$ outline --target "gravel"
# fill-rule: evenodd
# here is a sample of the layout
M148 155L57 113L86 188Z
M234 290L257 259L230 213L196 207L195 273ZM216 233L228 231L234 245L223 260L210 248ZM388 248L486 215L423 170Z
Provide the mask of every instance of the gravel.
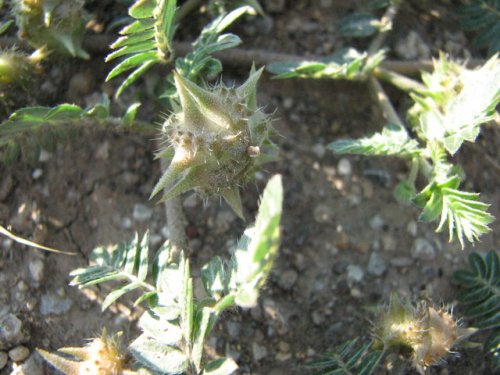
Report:
M434 260L436 255L436 251L434 247L427 239L423 238L416 238L412 247L411 252L411 256L415 259L417 259L425 261L429 261Z
M292 289L296 282L298 278L298 272L292 269L289 269L280 274L278 281L279 286L283 289L288 291Z
M337 168L338 174L342 176L350 176L352 173L352 166L350 161L346 158L341 158L338 163Z
M259 361L267 357L268 353L267 349L266 347L255 342L253 343L252 344L252 354L255 361Z
M16 315L12 314L6 314L0 318L0 350L9 349L23 342L27 339L23 329L23 323Z
M13 362L21 362L25 360L29 356L30 352L30 350L25 346L20 345L15 347L8 352L8 355Z
M372 275L380 277L384 274L387 268L384 260L380 255L379 253L375 251L371 253L368 264L367 268L367 272Z
M43 315L49 315L51 314L56 315L60 315L66 313L71 309L73 302L70 298L63 298L58 296L51 293L43 294L41 298L40 309L40 313Z
M349 281L356 282L360 282L363 280L364 276L364 272L360 266L351 264L347 266L347 278Z

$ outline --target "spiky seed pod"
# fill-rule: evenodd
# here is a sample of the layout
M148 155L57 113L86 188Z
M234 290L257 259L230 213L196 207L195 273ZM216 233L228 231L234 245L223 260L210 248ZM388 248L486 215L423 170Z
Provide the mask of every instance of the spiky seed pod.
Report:
M175 83L179 95L181 109L167 119L163 126L163 132L166 138L166 147L159 152L159 156L173 154L170 165L153 190L152 197L165 188L163 200L168 200L188 190L193 189L202 196L207 197L218 195L223 197L239 216L243 218L243 211L240 197L239 188L252 180L255 172L261 164L274 159L272 152L276 150L276 146L268 139L271 128L271 118L256 106L256 86L263 69L256 71L252 68L248 80L239 87L230 88L221 83L210 89L203 88L174 72Z
M84 0L73 0L69 1L59 0L13 0L13 11L19 31L19 38L26 39L31 46L38 48L45 46L51 51L68 54L74 57L78 57L86 59L90 57L86 51L82 49L82 43L85 31L85 21L86 15L83 8L84 4Z
M121 350L116 337L108 337L105 330L101 337L92 339L89 344L84 347L69 347L59 349L59 352L71 355L76 358L74 360L39 349L37 350L43 358L60 371L67 375L108 375L137 374L133 370L127 369L127 357Z
M420 370L439 363L449 354L453 346L470 335L473 331L459 327L450 313L443 309L436 309L426 302L422 302L415 306L408 301L392 296L389 305L381 311L373 326L373 334L376 347L386 350L399 349L411 359L415 367Z
M27 55L14 49L4 51L0 52L0 88L4 88L12 84L18 84L23 87L27 85L31 80L33 73L41 72L40 62L46 55L46 51L42 48L37 50L31 55Z

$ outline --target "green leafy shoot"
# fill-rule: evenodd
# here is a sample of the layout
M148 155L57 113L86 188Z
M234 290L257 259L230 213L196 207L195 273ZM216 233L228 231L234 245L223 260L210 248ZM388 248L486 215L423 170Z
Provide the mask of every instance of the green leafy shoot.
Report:
M349 375L353 374L362 375L369 375L373 373L383 356L383 351L375 350L371 349L372 343L358 345L358 339L354 339L344 343L336 348L334 352L325 354L320 358L307 363L307 367L315 371L316 375Z
M277 62L268 65L267 69L271 74L276 74L275 79L302 78L307 78L320 79L324 78L354 80L365 80L375 68L382 62L385 57L385 53L382 49L371 56L366 53L361 53L352 48L348 48L341 50L330 56L317 61L285 62Z
M112 291L105 299L102 304L103 311L122 296L136 289L141 288L149 292L154 291L153 287L145 281L148 271L148 262L149 236L147 232L140 240L138 235L129 243L115 245L111 248L99 247L95 249L92 253L91 259L95 262L94 266L78 269L71 272L70 275L73 279L69 284L81 288L110 281L119 281L125 283Z
M435 62L436 68L434 75L424 75L424 84L429 88L426 96L413 95L416 104L411 113L419 119L412 121L418 123L426 140L440 142L452 156L456 153L464 141L474 142L480 130L480 125L493 119L495 114L495 109L500 100L500 60L496 54L479 69L475 70L469 70L457 67L446 67L450 64L445 61L445 57L441 56L440 61Z
M110 71L106 79L108 81L123 73L133 69L117 90L116 95L117 97L156 63L167 63L171 61L173 52L172 41L175 30L174 20L176 8L176 0L137 0L129 9L129 15L136 20L120 31L121 36L110 47L116 50L106 57L107 62L120 57L127 57Z
M0 148L3 152L2 159L7 163L12 163L22 154L25 159L31 162L37 161L42 147L48 151L53 152L56 148L58 140L65 137L71 130L75 128L75 124L102 122L108 118L109 112L109 100L104 96L103 102L98 104L93 107L85 109L72 104L62 104L55 107L28 107L20 109L15 112L6 120L0 124Z
M235 302L240 306L247 308L255 306L259 294L259 290L264 284L270 272L279 247L280 235L280 224L282 208L283 194L283 189L280 176L274 176L269 182L264 192L257 217L255 226L246 230L239 242L232 261L233 265Z
M264 191L255 225L246 231L231 261L225 263L217 256L202 269L202 281L209 298L195 299L189 262L181 252L179 259L173 259L172 247L168 241L159 249L150 271L148 267L149 236L147 232L142 239L137 236L130 242L107 247L97 247L91 255L91 266L73 271L71 284L81 288L110 281L120 282L119 286L108 294L103 303L104 309L128 292L139 289L143 291L135 303L148 302L148 308L138 323L143 333L130 344L130 351L140 365L158 373L181 373L193 368L197 374L216 375L230 374L238 367L232 359L217 359L205 364L203 356L205 341L222 312L236 304L245 307L254 306L258 297L259 291L269 274L279 245L280 223L283 195L283 189L280 176L275 176L270 181ZM148 273L153 277L153 284L146 281Z
M406 130L402 125L396 124L387 124L380 133L376 133L372 136L355 140L340 140L332 143L327 147L336 153L343 154L380 155L386 156L389 155L395 155L403 157L413 157L419 154L421 151L418 146L417 141L410 138Z
M415 197L414 202L417 206L423 209L419 219L426 222L437 220L440 216L440 220L437 231L442 231L447 224L448 228L450 242L457 238L464 249L464 238L471 242L477 241L480 235L486 233L490 230L488 226L494 219L492 215L487 212L489 205L479 201L479 194L464 192L457 189L461 181L458 176L454 176L442 183L433 182L425 188Z
M498 36L500 33L500 0L473 0L467 4L461 5L458 9L458 13L461 17L461 25L464 30L469 31L476 31L477 35L473 42L476 46L481 48L488 47L488 54L494 54L500 51L500 39Z
M455 272L453 276L463 289L459 295L460 306L464 306L463 315L468 318L473 322L473 326L480 330L491 330L490 335L485 339L484 346L485 351L491 354L493 368L500 371L500 257L496 251L489 251L485 257L473 251L469 256L469 267Z
M224 13L203 28L199 36L193 44L193 51L189 53L183 58L176 59L176 70L183 76L194 82L200 83L200 77L211 78L216 77L222 70L222 65L219 60L211 56L213 53L238 46L242 41L237 35L229 33L220 34L227 28L235 22L239 18L247 13L251 13L253 8L249 6L242 6L228 13Z

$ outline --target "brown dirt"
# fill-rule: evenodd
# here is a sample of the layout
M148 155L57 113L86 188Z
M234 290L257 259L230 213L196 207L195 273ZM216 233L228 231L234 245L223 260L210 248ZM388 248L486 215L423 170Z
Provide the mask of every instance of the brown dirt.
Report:
M274 81L265 76L259 86L259 102L271 113L276 107L275 124L282 159L257 176L257 182L243 191L245 208L251 217L256 212L258 197L270 175L277 173L283 174L285 190L282 246L270 279L262 293L258 307L249 311L234 310L224 314L208 341L209 353L219 355L231 353L238 358L241 374L304 374L303 362L355 336L368 337L370 332L369 307L385 302L393 291L412 298L430 298L439 305L453 303L458 292L451 279L453 272L465 264L468 252L499 249L499 220L493 222L491 233L482 237L481 242L462 251L456 243L449 244L444 234L435 234L435 224L416 224L419 212L415 208L400 206L393 197L393 188L407 171L406 163L392 158L345 157L353 168L349 175L339 175L339 157L321 148L332 141L347 137L357 137L379 130L385 122L364 83L300 80ZM147 228L155 237L154 248L165 239L164 208L147 199L160 174L159 165L153 158L154 144L150 137L91 129L60 145L55 153L31 166L20 162L8 167L0 164L0 194L5 184L7 193L0 195L0 224L9 225L18 234L44 244L76 253L74 257L45 253L0 238L0 310L5 307L18 316L29 329L30 337L26 344L31 349L41 347L51 350L64 346L81 345L84 338L95 336L105 327L112 332L123 330L125 341L137 335L136 319L142 311L126 299L102 313L99 303L105 295L106 287L85 291L68 286L70 270L87 265L89 254L94 247L130 239L135 232L143 233ZM329 53L349 42L334 37L334 25L363 1L333 1L325 8L300 0L287 0L283 9L269 14L273 21L249 18L235 28L246 46L304 55ZM192 232L198 234L190 240L193 275L199 275L199 268L215 254L226 256L245 226L227 206L214 199L206 203L188 194L184 203ZM403 7L387 45L394 47L411 30L418 32L435 57L451 35L458 44L465 41L450 10L450 1L411 1ZM466 188L481 193L483 201L491 203L491 213L500 218L500 176L486 156L499 164L500 132L487 126L477 142L480 148L464 147L455 159L467 173ZM430 370L430 374L489 374L487 362L479 350L469 349ZM91 73L83 63L63 66L62 72L81 73L93 82L77 101L83 104L111 86L102 84L103 73L109 68L100 63L102 56L95 56ZM41 314L42 295L71 300L70 310L60 314ZM417 240L426 240L435 250L435 256L429 260L411 258L411 250ZM372 251L378 253L387 267L380 277L366 271ZM135 204L144 204L152 210L152 216L144 222L133 218ZM44 264L43 279L37 282L31 276L29 265L40 258ZM388 90L402 114L410 103L401 92ZM224 78L240 81L248 74L242 69L224 71ZM347 274L358 265L364 279L355 282ZM74 92L59 90L59 102L74 99ZM146 96L152 82L146 82L134 94ZM140 116L150 119L154 105L150 103ZM474 54L479 53L466 44L457 57L463 57L465 47ZM196 30L182 31L183 36L195 35ZM393 266L394 260L408 263L404 266ZM261 1L264 7L280 1ZM272 22L270 31L262 26L264 22ZM8 374L11 368L9 364L0 374ZM380 227L373 224L374 217L379 217ZM130 92L123 101L133 101ZM255 359L256 353L263 353L260 360ZM380 374L391 372L381 368Z

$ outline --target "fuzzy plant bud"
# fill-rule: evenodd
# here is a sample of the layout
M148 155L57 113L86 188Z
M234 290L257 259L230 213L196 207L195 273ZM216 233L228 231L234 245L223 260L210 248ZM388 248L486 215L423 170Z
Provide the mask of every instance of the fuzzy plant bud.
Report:
M29 56L15 50L9 50L0 52L0 88L4 88L11 84L19 84L22 86L27 85L31 80L33 73L40 72L41 70L39 63L46 55L45 49L41 48Z
M474 332L460 327L449 312L444 309L436 309L425 301L416 305L392 295L389 305L381 310L373 328L375 346L384 350L398 349L412 360L415 367L421 371L430 366L440 364L450 352L453 346Z
M13 11L19 31L19 38L27 40L29 44L36 48L45 46L51 51L68 54L74 57L78 57L88 59L89 55L82 47L82 43L85 31L85 20L86 16L83 8L84 4L84 0L73 0L69 1L61 0L13 0Z
M175 82L180 101L180 110L169 117L163 125L163 132L166 138L166 148L159 153L159 157L171 157L170 165L153 190L152 197L165 188L163 200L169 200L192 188L203 197L222 196L240 217L244 218L239 188L251 180L261 164L275 159L274 152L277 148L269 139L269 134L272 130L270 117L257 107L256 98L256 88L262 69L257 71L253 68L247 81L237 88L227 87L221 83L209 89L201 87L176 72L174 74Z
M84 347L68 347L59 349L59 352L72 356L75 360L39 349L37 350L43 358L53 366L66 375L113 375L138 374L135 371L128 369L128 359L119 346L116 337L107 337L105 330L101 337L93 339Z

